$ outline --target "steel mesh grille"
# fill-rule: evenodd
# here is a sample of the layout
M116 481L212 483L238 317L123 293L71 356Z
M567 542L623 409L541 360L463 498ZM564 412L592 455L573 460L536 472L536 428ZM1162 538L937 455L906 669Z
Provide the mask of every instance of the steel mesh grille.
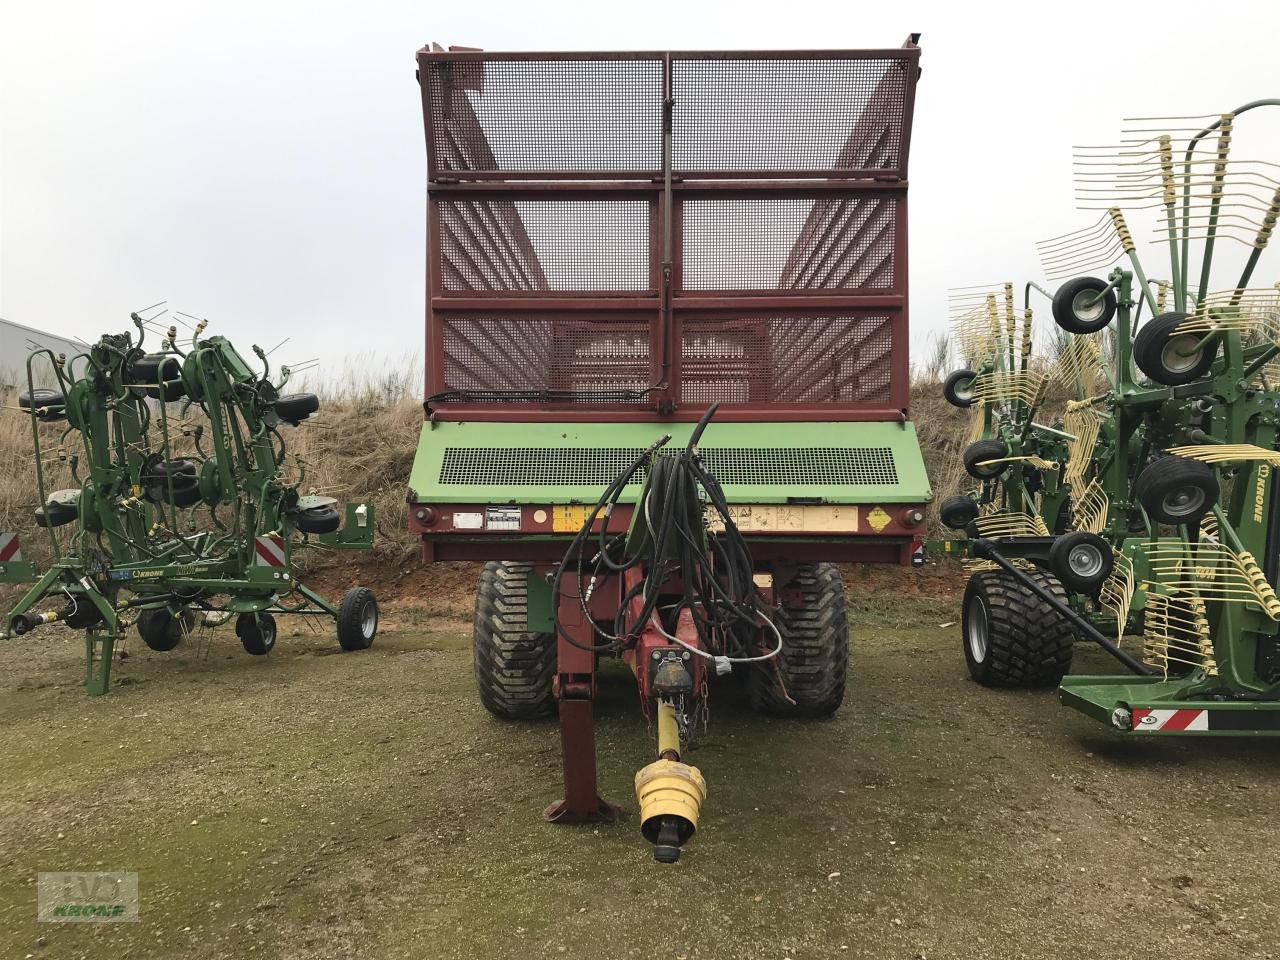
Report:
M440 235L438 268L443 288L448 291L646 291L650 286L649 261L650 204L643 200L438 200Z
M891 289L895 284L896 201L888 198L848 197L844 198L688 200L683 202L683 261L682 288L690 290L759 290L848 288Z
M673 122L673 167L681 171L726 170L756 171L898 169L910 63L908 59L688 59L680 56L672 62L672 85L675 104Z
M647 319L588 319L534 316L453 315L443 320L442 344L445 390L570 391L584 394L583 401L591 402L592 394L610 395L608 402L645 403L645 397L627 400L610 396L621 391L640 391L651 383L650 357L651 335ZM523 399L532 403L540 398L532 396Z
M800 315L787 317L684 321L682 338L681 403L696 406L712 403L786 403L833 402L852 404L884 404L890 401L891 356L894 330L890 316L861 316Z
M660 165L662 66L659 60L611 59L607 60L541 60L531 61L467 60L429 63L425 74L430 105L433 169L440 171L656 171Z
M446 447L439 475L439 484L474 485L583 485L604 487L622 473L642 452L642 448L504 448ZM789 448L754 448L720 447L701 449L709 471L724 485L766 484L811 485L884 485L897 483L898 475L891 447L842 448L834 447ZM643 469L632 479L635 484L643 482Z

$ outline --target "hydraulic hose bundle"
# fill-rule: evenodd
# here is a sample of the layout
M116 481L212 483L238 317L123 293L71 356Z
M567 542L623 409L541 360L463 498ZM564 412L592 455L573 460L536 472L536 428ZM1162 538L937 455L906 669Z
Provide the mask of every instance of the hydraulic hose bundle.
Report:
M719 406L714 404L703 414L683 451L664 452L670 434L655 441L608 485L588 515L555 572L555 595L559 597L570 569L577 580L576 592L589 622L589 600L605 579L638 567L645 574L623 597L611 633L591 621L602 642L586 646L564 630L554 604L556 633L575 646L595 652L620 652L644 627L656 611L663 634L692 653L714 661L718 673L728 672L733 664L767 660L779 654L782 642L778 629L765 613L753 577L753 563L749 547L735 524L721 485L706 468L698 449L698 441ZM609 520L627 487L645 466L647 474L629 533L609 532ZM676 637L672 628L682 610L689 610L700 641L696 647ZM681 598L662 604L664 584L680 583ZM719 534L709 530L705 513L708 503L724 528ZM758 638L764 626L776 641L770 651L761 652ZM639 597L642 602L637 611L632 601Z

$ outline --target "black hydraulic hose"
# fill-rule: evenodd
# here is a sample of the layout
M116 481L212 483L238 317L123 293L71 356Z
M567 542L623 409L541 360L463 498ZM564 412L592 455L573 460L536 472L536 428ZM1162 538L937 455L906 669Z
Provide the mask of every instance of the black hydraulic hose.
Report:
M1093 626L1090 622L1036 581L1014 565L998 552L990 540L979 538L971 542L971 552L975 557L992 561L1016 579L1027 589L1054 609L1085 635L1097 643L1134 673L1145 676L1155 675L1155 671L1131 656Z

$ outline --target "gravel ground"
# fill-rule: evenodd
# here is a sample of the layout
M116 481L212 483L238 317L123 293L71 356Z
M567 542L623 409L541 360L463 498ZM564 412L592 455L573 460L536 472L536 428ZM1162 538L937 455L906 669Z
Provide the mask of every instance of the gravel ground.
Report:
M1053 693L995 693L966 680L959 645L954 583L923 596L917 581L854 575L855 608L853 677L845 707L829 723L769 722L746 711L733 684L713 689L711 729L692 758L708 778L709 796L699 833L676 866L656 865L638 833L630 778L649 759L650 743L626 672L609 663L603 675L599 730L602 793L630 813L611 826L557 827L542 823L540 809L557 796L559 751L554 723L500 724L479 707L471 681L466 596L420 584L431 604L403 600L390 604L373 650L341 655L329 633L287 632L269 658L249 658L227 628L169 654L151 654L135 638L111 695L89 700L80 688L80 639L60 628L0 647L0 957L355 957L984 958L1270 957L1280 941L1280 888L1275 881L1280 762L1275 740L1134 742L1059 706ZM36 924L38 870L136 870L141 884L141 921L124 924ZM1110 672L1104 655L1081 649L1076 672Z

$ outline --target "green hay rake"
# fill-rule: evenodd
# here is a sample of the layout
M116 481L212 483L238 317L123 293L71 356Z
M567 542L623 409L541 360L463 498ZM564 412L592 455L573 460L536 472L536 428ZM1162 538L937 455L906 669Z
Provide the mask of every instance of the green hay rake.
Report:
M377 631L378 605L370 589L353 586L336 606L298 581L293 574L293 551L314 536L324 546L363 549L371 546L375 520L372 503L346 504L344 519L333 498L298 492L305 478L305 462L294 456L291 479L281 425L299 426L320 407L315 394L280 395L292 372L284 366L273 384L265 351L252 348L264 367L260 376L222 336L204 337L205 321L195 323L185 350L180 347L177 326L169 327L156 353L143 349L148 320L132 314L138 334L105 335L84 353L71 358L38 348L26 360L28 388L18 399L30 418L39 502L34 521L48 533L50 561L43 573L23 558L18 533L0 533L0 583L33 583L4 619L5 636L16 637L53 622L85 632L86 686L92 696L106 693L117 642L132 623L151 650L170 650L199 627L213 627L236 616L235 632L250 655L268 654L276 640L275 614L333 617L343 650L367 649ZM74 486L51 491L45 468L52 463L68 473ZM34 366L48 362L56 388L35 389ZM56 451L48 449L57 423ZM36 612L48 600L58 606Z
M1280 735L1280 602L1274 590L1280 570L1280 367L1280 286L1251 286L1280 213L1280 185L1274 165L1235 159L1230 148L1239 116L1280 101L1262 100L1167 132L1146 120L1117 148L1082 148L1076 159L1082 205L1105 210L1096 226L1039 245L1051 281L1102 267L1107 277L1073 276L1053 294L1053 318L1066 334L1056 367L1040 367L1041 385L1060 382L1062 415L1051 427L1033 421L1045 391L990 389L1001 371L1034 371L1028 311L1021 354L1012 349L1011 308L1001 313L996 295L960 316L961 349L976 362L947 379L948 400L975 407L973 441L965 452L965 468L982 486L971 495L949 499L942 507L943 522L966 531L975 569L966 591L962 626L966 659L973 678L992 686L1033 686L1060 682L1062 702L1127 732L1146 734ZM1168 249L1170 280L1149 280L1120 205L1153 212L1160 241ZM1099 642L1129 669L1129 676L1068 676L1073 641L1079 636ZM1243 265L1221 262L1224 240L1244 243ZM1235 282L1230 288L1214 292L1215 265ZM1141 636L1140 657L1122 648L1126 635ZM1191 279L1192 252L1199 252L1199 277Z

